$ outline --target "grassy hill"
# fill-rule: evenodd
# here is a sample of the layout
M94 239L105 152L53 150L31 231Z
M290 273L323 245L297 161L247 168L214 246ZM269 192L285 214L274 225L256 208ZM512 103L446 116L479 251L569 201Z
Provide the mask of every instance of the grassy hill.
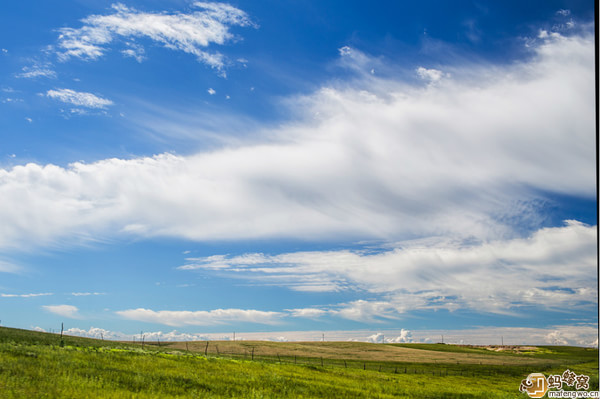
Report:
M211 398L234 397L261 398L318 398L524 398L518 390L521 380L531 372L562 373L567 368L577 373L591 375L591 389L598 389L598 350L574 347L544 347L526 348L525 353L515 347L499 352L487 348L444 345L404 344L375 344L348 342L302 342L280 343L256 341L215 342L170 343L128 343L64 336L62 343L59 335L0 327L0 398Z

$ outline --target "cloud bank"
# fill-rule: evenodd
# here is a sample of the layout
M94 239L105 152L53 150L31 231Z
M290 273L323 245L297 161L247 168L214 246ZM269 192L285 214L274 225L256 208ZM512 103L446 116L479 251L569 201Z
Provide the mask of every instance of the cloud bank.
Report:
M317 318L323 316L335 316L358 321L373 321L379 318L394 319L409 311L429 309L463 309L502 314L514 314L531 306L553 310L576 310L584 307L591 308L597 304L596 280L590 278L596 270L596 227L588 226L575 221L567 221L564 227L544 228L525 238L468 244L449 240L416 240L396 244L393 249L324 251L286 253L273 256L253 253L230 257L217 255L203 258L188 258L188 263L178 268L182 270L209 270L228 277L246 279L259 284L275 284L295 290L330 292L343 290L365 292L381 296L381 301L362 300L314 309L295 309L290 312L296 317Z
M545 328L501 327L486 327L470 329L452 330L412 330L400 329L375 332L366 330L337 331L296 331L263 332L245 333L239 331L236 335L236 340L300 341L320 341L324 333L325 341L353 341L379 343L393 343L416 342L432 343L441 341L441 335L444 335L444 342L454 344L493 345L500 345L503 340L506 345L572 345L592 347L598 347L597 325L585 324L574 325L558 325ZM231 340L232 336L231 332L225 333L187 333L174 330L169 332L157 331L149 331L141 333L146 341L188 341ZM65 330L65 334L99 339L120 340L132 341L141 339L140 333L130 334L93 327L87 330L79 328L70 328ZM41 328L36 326L35 330L45 331Z

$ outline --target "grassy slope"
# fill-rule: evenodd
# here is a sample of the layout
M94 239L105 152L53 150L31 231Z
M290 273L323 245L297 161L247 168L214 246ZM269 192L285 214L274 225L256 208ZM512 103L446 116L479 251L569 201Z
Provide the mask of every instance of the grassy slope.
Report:
M56 335L20 330L0 328L0 397L5 398L137 398L238 397L261 398L298 397L381 398L523 398L517 388L524 375L507 373L499 375L492 372L499 366L488 363L481 365L464 365L466 374L476 366L478 371L475 375L431 376L430 371L434 373L448 367L450 363L440 364L427 363L426 374L402 374L336 367L305 366L208 357L177 351L164 346L157 350L122 343L65 337L65 347L58 346L59 339ZM528 357L532 361L552 361L554 367L562 373L566 365L577 373L598 373L597 350L585 350L581 348L548 347ZM328 346L341 357L348 352L381 355L380 351L369 350L389 345L334 343L302 343L299 348L296 343L265 343L276 350L298 351L307 346L321 351ZM509 356L491 353L498 359L496 364L504 363ZM212 343L225 349L224 342ZM205 344L197 343L193 345L203 349ZM538 371L532 363L530 372Z

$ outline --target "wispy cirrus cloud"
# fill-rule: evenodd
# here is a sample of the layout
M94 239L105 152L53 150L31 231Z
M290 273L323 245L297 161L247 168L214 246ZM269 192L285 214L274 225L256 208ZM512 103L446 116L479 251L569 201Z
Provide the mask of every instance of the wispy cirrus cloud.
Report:
M107 159L89 164L74 163L65 167L32 163L0 170L0 195L5 205L0 210L0 246L18 248L35 241L45 246L75 237L162 236L201 240L273 238L382 240L395 241L417 236L444 236L488 240L519 236L518 227L532 232L540 226L540 204L548 203L545 192L592 198L595 194L593 86L594 67L592 35L559 36L540 41L527 61L496 68L492 77L486 68L474 68L433 85L412 85L390 78L369 78L366 87L325 87L310 95L289 100L300 113L298 121L270 129L264 128L249 142L238 141L224 147L187 156L167 154L129 159ZM110 100L76 95L74 91L54 90L51 95L69 103L107 108Z
M9 273L15 273L22 269L20 267L14 263L9 261L0 259L0 272Z
M91 93L85 92L79 92L69 89L63 89L48 90L46 94L47 97L55 99L64 103L86 108L97 109L104 109L114 104L111 100L103 98Z
M63 305L45 305L41 307L51 313L61 316L74 319L79 319L82 317L79 313L79 309L72 305L61 304Z
M28 79L39 78L50 78L54 79L57 77L57 73L52 69L50 65L34 65L30 67L26 66L22 68L22 72L15 75L18 78L24 78Z
M12 294L0 293L0 297L5 298L28 298L44 296L48 296L55 295L52 293L39 293L19 294Z
M144 59L144 48L128 39L142 38L149 39L170 49L192 54L201 62L217 70L224 76L225 57L218 52L208 52L204 49L213 44L221 45L236 38L229 30L230 26L255 26L244 11L224 3L216 3L194 2L193 6L201 10L189 13L156 13L139 11L119 3L112 5L113 13L106 15L92 15L82 20L83 24L82 28L60 28L57 54L61 60L65 61L72 57L90 60L98 59L119 39L125 39L126 49L121 52L125 55L133 57L140 62Z

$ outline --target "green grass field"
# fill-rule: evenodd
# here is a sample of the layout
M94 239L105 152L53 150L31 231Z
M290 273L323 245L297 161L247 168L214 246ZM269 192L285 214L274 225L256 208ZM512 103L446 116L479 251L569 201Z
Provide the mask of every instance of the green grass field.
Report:
M520 348L499 352L486 349L448 345L404 344L372 344L348 342L321 342L279 343L254 341L220 342L210 341L207 349L206 342L180 343L145 343L144 348L139 344L106 341L64 336L62 346L58 335L0 327L0 398L217 398L226 397L273 398L527 398L517 390L521 381L531 372L561 373L568 368L576 373L589 375L591 390L598 390L598 350L574 347L546 347L526 348L522 354Z

